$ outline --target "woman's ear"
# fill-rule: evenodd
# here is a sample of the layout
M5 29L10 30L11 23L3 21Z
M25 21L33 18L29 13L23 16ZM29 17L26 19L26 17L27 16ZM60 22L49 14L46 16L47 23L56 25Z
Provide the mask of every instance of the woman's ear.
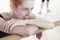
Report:
M16 9L15 5L13 4L15 3L10 3L10 8L14 10Z

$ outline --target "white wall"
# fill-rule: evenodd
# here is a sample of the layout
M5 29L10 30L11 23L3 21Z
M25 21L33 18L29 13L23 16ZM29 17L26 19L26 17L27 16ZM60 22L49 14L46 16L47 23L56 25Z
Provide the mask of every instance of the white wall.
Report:
M49 8L51 11L52 12L47 14L47 18L49 18L54 21L59 20L60 20L60 0L50 0L50 3Z
M45 4L43 10L42 11L42 15L37 15L40 16L41 16L53 22L57 20L60 20L60 0L50 0L49 5L49 9L52 11L49 13L50 12L46 13L46 9ZM0 13L3 12L9 12L10 10L9 4L9 0L5 0L4 2L4 0L0 0ZM41 0L36 0L35 2L35 6L34 4L35 8L33 9L33 13L38 14L41 8L40 9L41 5ZM45 16L45 14L46 14L46 15Z
M11 0L0 0L0 13L3 12L9 12L10 11L9 2Z
M44 6L42 11L42 15L39 15L53 22L55 21L60 20L60 0L51 0L49 1L49 8L51 12L48 12L48 13L46 12L46 6L45 6L46 4ZM33 11L36 14L36 13L39 13L40 10L41 9L41 0L37 0L35 1L35 10ZM45 3L46 3L46 2Z

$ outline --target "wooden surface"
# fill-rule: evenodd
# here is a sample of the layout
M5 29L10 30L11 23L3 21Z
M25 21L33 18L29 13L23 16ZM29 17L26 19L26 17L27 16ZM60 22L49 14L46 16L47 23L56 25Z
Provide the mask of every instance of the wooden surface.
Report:
M54 21L55 26L60 26L60 20L55 22Z
M2 38L0 38L0 40L19 40L24 38L25 37L21 37L17 35L9 35L9 36ZM40 32L44 31L46 29L39 29L37 32L37 33Z
M0 40L19 40L23 38L17 35L11 35L3 38L0 38Z

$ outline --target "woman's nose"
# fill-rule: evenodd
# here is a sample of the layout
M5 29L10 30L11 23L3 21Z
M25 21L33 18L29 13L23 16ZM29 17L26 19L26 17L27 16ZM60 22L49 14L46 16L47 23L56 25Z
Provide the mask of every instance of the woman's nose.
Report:
M31 10L27 10L26 16L29 16L31 14Z

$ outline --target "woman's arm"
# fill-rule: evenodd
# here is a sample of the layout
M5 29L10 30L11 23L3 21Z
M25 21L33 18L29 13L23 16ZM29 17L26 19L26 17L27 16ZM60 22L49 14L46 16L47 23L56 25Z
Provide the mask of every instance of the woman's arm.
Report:
M47 29L56 27L55 26L54 23L49 21L42 18L43 19L35 19L27 20L27 23L25 24L31 24L41 28Z
M19 26L15 26L12 30L11 32L14 34L17 34L21 36L26 37L32 35L36 33L38 29L38 27L31 25L23 25L25 26L17 25Z
M25 25L26 23L26 21L22 20L12 19L8 21L4 21L1 26L3 28L0 30L6 33L11 34L21 35L26 37L27 36L33 35L38 29L39 28L33 25Z
M4 19L0 17L0 31L4 29L2 27L5 21Z

